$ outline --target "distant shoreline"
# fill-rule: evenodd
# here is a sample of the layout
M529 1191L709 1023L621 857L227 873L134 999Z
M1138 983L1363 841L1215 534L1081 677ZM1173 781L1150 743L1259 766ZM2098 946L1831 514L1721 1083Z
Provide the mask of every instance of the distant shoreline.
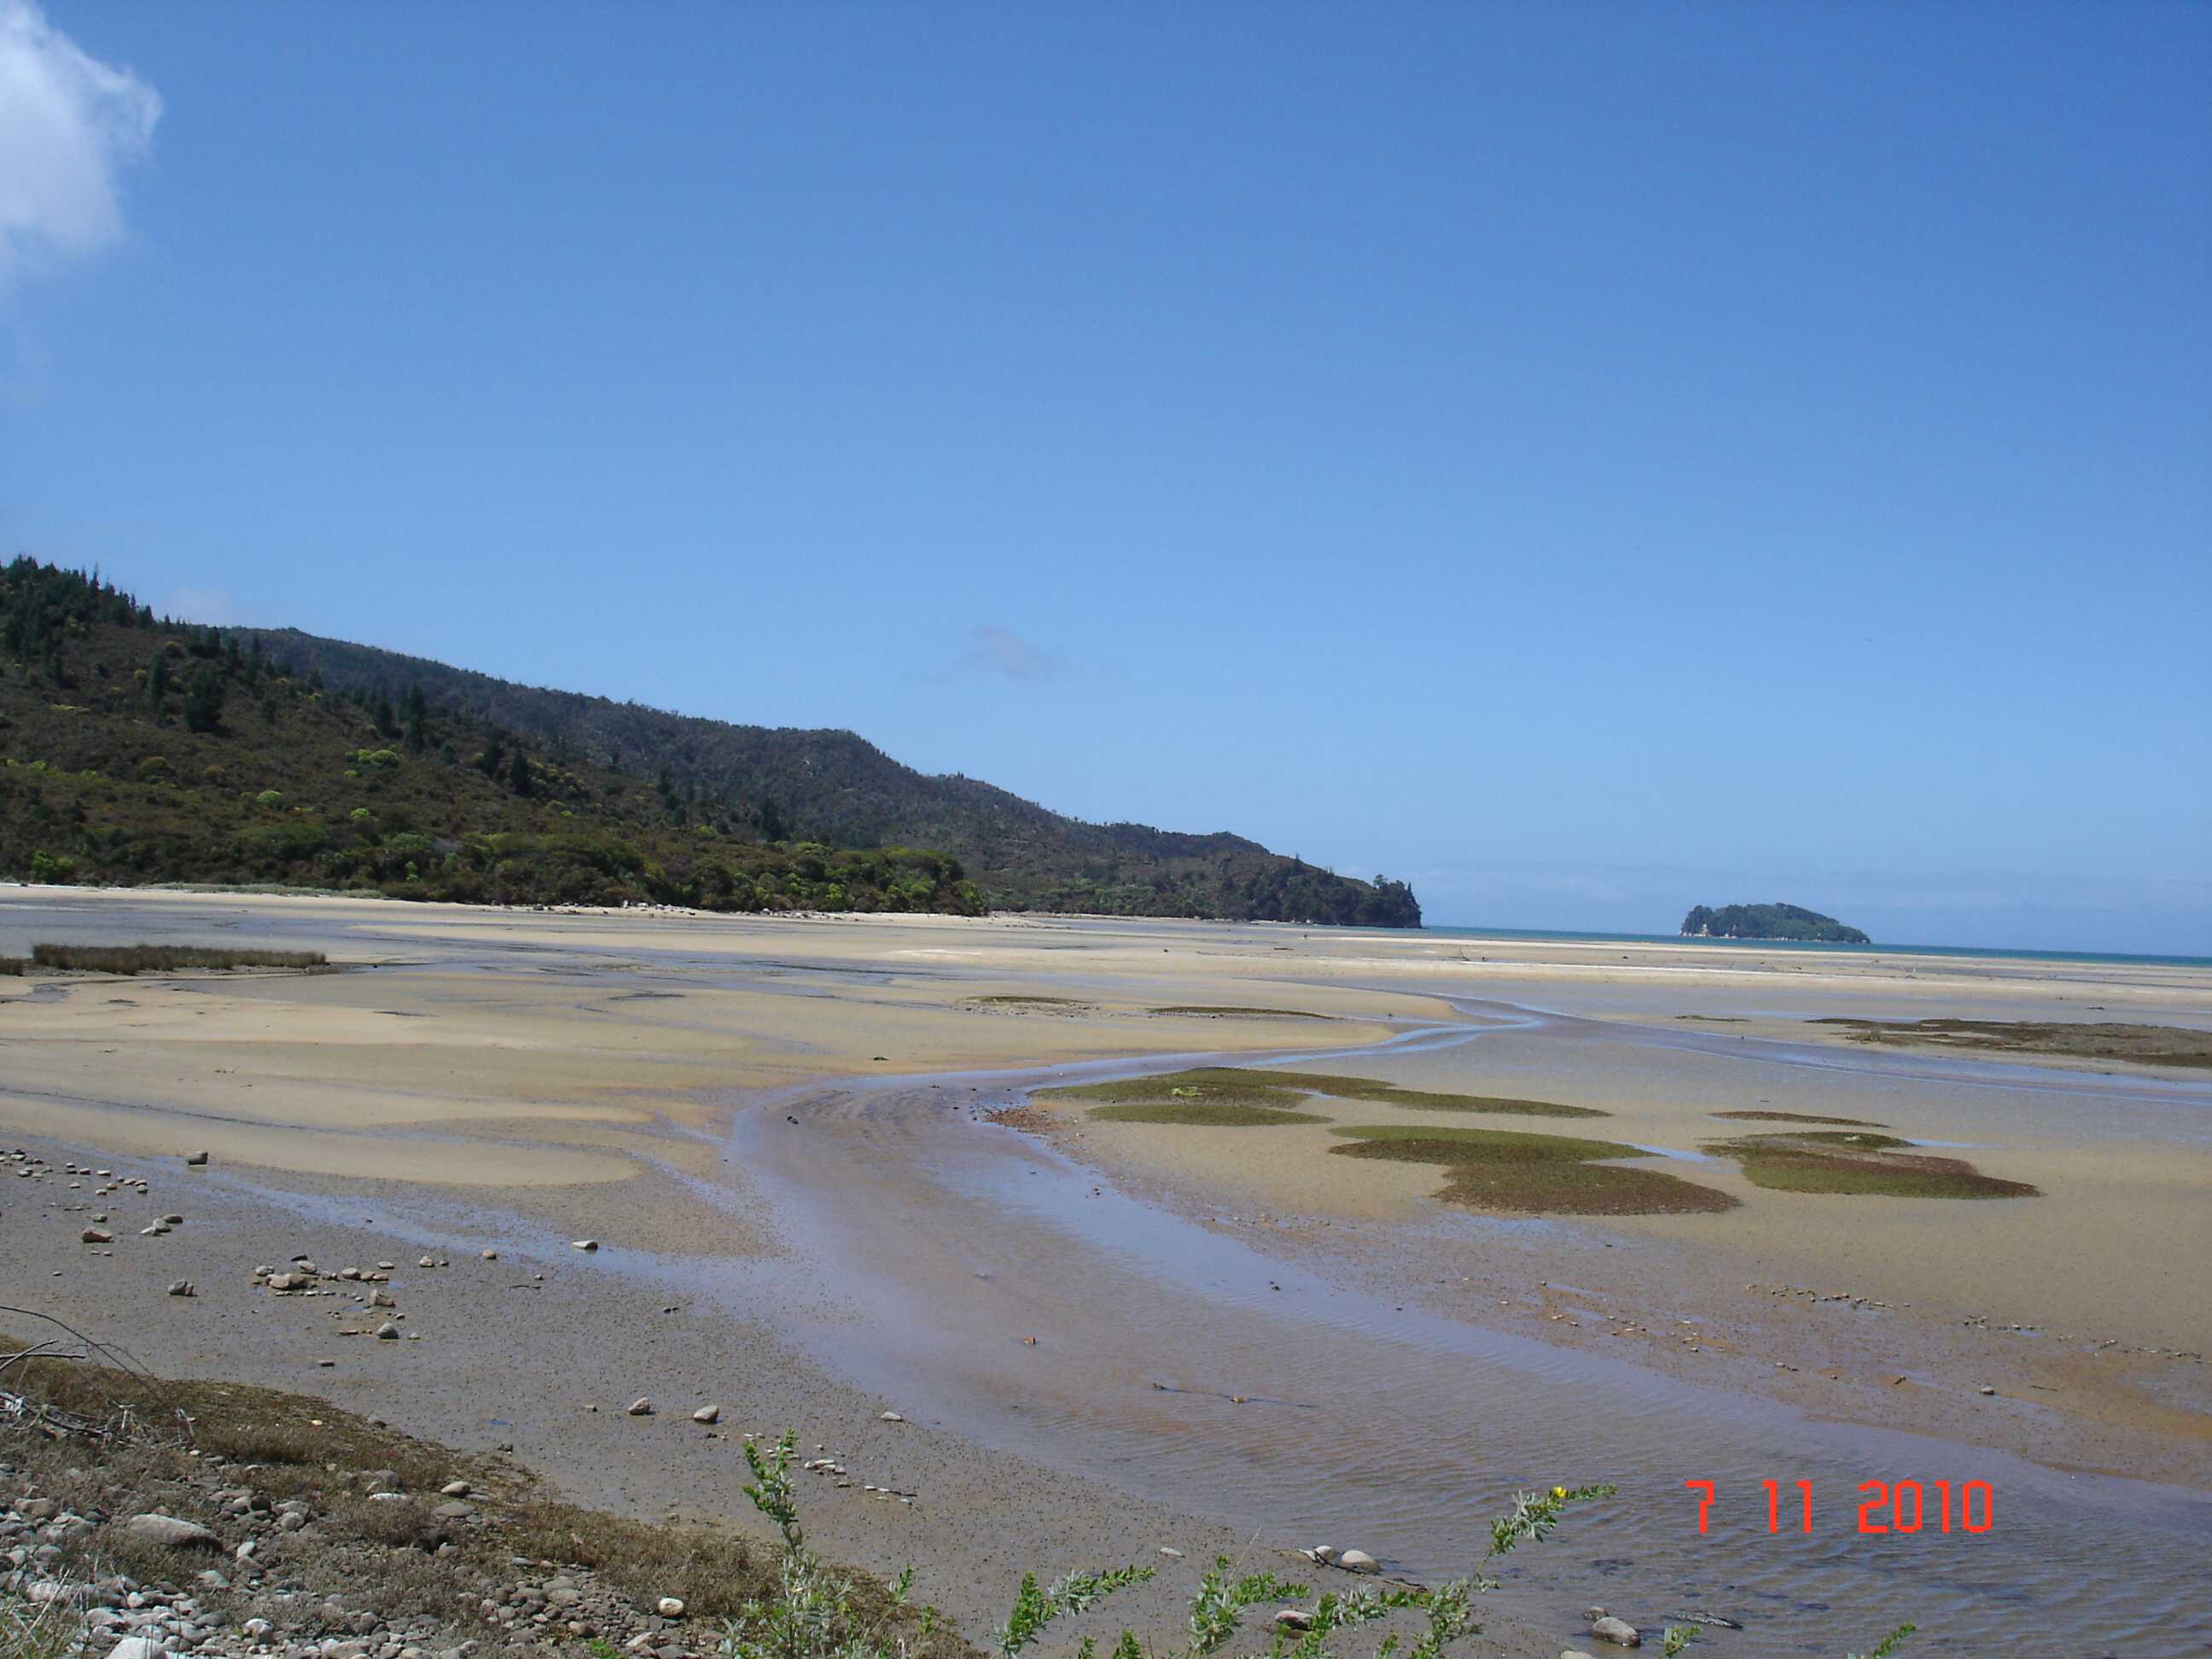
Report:
M1864 957L1893 956L2153 965L2191 968L2212 968L2212 957L2000 946L1875 943L1862 945L1781 939L1602 933L1453 925L1424 925L1424 934L1513 943L1536 941L1565 944L1657 945L1838 954Z

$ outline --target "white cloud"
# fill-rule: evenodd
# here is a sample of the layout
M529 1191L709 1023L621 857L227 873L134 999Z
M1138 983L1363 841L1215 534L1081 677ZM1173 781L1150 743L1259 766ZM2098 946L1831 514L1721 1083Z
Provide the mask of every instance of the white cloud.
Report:
M1067 665L1043 647L998 625L979 625L971 630L968 649L953 665L955 674L1004 678L1011 682L1033 684L1057 679L1064 676Z
M95 60L52 25L32 0L0 0L0 289L25 265L94 254L119 239L124 228L115 178L119 167L145 153L162 106L158 94L131 72Z

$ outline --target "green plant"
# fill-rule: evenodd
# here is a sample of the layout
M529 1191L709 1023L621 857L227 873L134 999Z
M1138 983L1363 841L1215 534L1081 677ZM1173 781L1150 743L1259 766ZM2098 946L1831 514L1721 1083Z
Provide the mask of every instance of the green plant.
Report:
M890 1587L889 1606L871 1621L854 1608L853 1583L825 1571L805 1545L789 1469L797 1442L788 1431L769 1452L747 1442L744 1451L755 1480L744 1489L757 1510L775 1523L784 1542L775 1599L750 1601L726 1629L723 1659L905 1659L921 1651L937 1624L933 1608L907 1613L914 1571L909 1566ZM1295 1629L1278 1624L1267 1650L1275 1659L1333 1659L1334 1635L1404 1612L1419 1615L1423 1624L1409 1645L1401 1632L1384 1636L1376 1658L1438 1659L1447 1648L1481 1631L1473 1614L1473 1597L1498 1588L1499 1582L1480 1569L1433 1589L1412 1585L1366 1584L1345 1593L1326 1592ZM999 1659L1017 1659L1057 1620L1085 1613L1107 1596L1152 1578L1153 1568L1134 1565L1101 1571L1069 1573L1043 1586L1034 1573L1024 1574L1006 1622L992 1634ZM1304 1598L1309 1587L1269 1572L1240 1574L1224 1555L1202 1577L1192 1600L1182 1659L1199 1659L1222 1650L1237 1637L1244 1611L1262 1603ZM1551 1534L1568 1505L1614 1495L1611 1484L1516 1494L1512 1509L1493 1524L1486 1563ZM1148 1650L1133 1632L1123 1629L1110 1659L1149 1659ZM1085 1637L1076 1648L1079 1659L1095 1659L1096 1638Z
M1863 1659L1889 1659L1917 1630L1917 1626L1910 1622L1899 1626L1883 1639L1870 1654L1864 1656ZM1852 1655L1849 1659L1862 1659L1861 1656Z
M30 879L35 883L65 884L74 880L76 869L76 860L69 856L52 854L42 848L33 851L29 863Z
M856 1608L854 1581L826 1569L805 1544L789 1468L796 1447L795 1433L787 1431L768 1455L749 1440L743 1449L754 1480L743 1489L757 1511L775 1523L783 1542L774 1599L751 1599L726 1625L722 1652L731 1659L901 1659L921 1650L937 1623L933 1607L908 1613L913 1571L910 1566L890 1585L887 1605L872 1620Z

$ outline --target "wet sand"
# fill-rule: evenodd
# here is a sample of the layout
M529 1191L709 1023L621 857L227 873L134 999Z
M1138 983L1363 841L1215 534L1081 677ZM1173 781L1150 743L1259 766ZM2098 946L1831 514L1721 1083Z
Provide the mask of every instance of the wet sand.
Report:
M191 1181L233 1218L193 1304L145 1285L216 1230L119 1235L115 1258L85 1258L49 1181L0 1189L10 1289L98 1323L124 1276L142 1358L312 1388L466 1444L507 1440L586 1501L734 1514L738 1459L671 1408L640 1426L618 1409L635 1392L720 1397L729 1424L768 1429L784 1419L918 1504L823 1490L825 1541L871 1566L920 1559L926 1588L963 1617L988 1623L1018 1571L1260 1540L1374 1545L1430 1573L1516 1480L1625 1479L1637 1513L1677 1503L1681 1458L1743 1401L1771 1443L1845 1475L1861 1441L1820 1438L1826 1420L1929 1435L1956 1468L1981 1457L2049 1528L2067 1507L2051 1467L2109 1471L2156 1487L2083 1476L2075 1500L2143 1537L2147 1620L2190 1617L2156 1577L2161 1539L2198 1540L2207 1470L2208 1085L2185 1074L1856 1046L1814 1017L2058 1018L2212 1026L2212 982L2190 970L1660 946L1613 948L1057 919L754 919L495 912L343 901L0 890L0 953L42 939L250 941L375 965L328 976L0 981L0 1136L82 1159L154 1158L167 1187ZM1731 1165L1684 1158L1664 1167L1744 1198L1729 1214L1506 1223L1443 1210L1434 1170L1329 1158L1325 1128L1205 1129L1056 1119L1047 1145L973 1120L1078 1068L1367 1048L1414 1033L1409 1047L1312 1066L1419 1086L1565 1100L1615 1114L1562 1127L1684 1152L1741 1128L1711 1112L1766 1107L1876 1119L2045 1190L2042 1199L1984 1203L1831 1198L1753 1189ZM1779 1652L1820 1620L1747 1567L1763 1535L1699 1555L1650 1516L1577 1522L1503 1598L1526 1651L1557 1653L1595 1601L1651 1625L1700 1595L1757 1606ZM309 1249L410 1261L434 1237L455 1263L405 1287L422 1341L364 1346L241 1283L252 1264ZM1882 1582L1943 1607L1972 1607L1973 1556L1911 1560L1841 1537L1804 1568L1815 1597L1832 1582L1860 1638ZM1501 1426L1533 1376L1557 1407L1517 1431L1532 1459L1500 1458L1439 1428L1476 1401ZM2035 1651L2053 1607L2115 1619L2112 1602L2027 1585L2014 1650ZM1279 1377L1310 1398L1250 1411L1227 1398ZM1191 1006L1281 1008L1327 1019L1151 1012ZM1396 1108L1329 1101L1339 1122L1411 1121ZM1297 1491L1297 1468L1345 1452L1320 1495ZM1602 1444L1616 1467L1558 1468L1575 1447ZM173 1155L203 1146L215 1165L186 1177ZM562 1243L588 1234L608 1244L586 1261ZM1449 1390L1479 1372L1518 1389Z

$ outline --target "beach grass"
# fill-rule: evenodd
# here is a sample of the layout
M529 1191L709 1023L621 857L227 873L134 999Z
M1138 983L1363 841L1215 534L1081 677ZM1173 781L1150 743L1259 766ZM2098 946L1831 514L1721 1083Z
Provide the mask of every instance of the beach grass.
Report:
M1097 1084L1037 1091L1037 1097L1119 1103L1189 1098L1235 1100L1280 1108L1295 1108L1304 1096L1314 1095L1388 1105L1411 1110L1558 1117L1598 1117L1610 1115L1594 1109L1538 1100L1410 1090L1380 1080L1310 1072L1214 1066Z
M1767 1135L1709 1144L1705 1151L1736 1160L1748 1181L1763 1188L1795 1193L1945 1199L1991 1199L2039 1195L2034 1185L1986 1176L1966 1160L1896 1151L1911 1144L1887 1136L1851 1137L1826 1133Z
M36 966L52 970L133 975L140 973L254 968L307 969L328 967L327 957L321 951L280 951L222 946L139 944L115 946L42 943L33 945L31 960Z
M1618 1168L1595 1159L1641 1159L1653 1155L1639 1148L1618 1143L1522 1132L1402 1125L1342 1126L1333 1132L1349 1139L1331 1153L1354 1158L1433 1164L1449 1172L1438 1200L1469 1208L1502 1213L1608 1215L1719 1212L1738 1206L1734 1196L1656 1170Z

